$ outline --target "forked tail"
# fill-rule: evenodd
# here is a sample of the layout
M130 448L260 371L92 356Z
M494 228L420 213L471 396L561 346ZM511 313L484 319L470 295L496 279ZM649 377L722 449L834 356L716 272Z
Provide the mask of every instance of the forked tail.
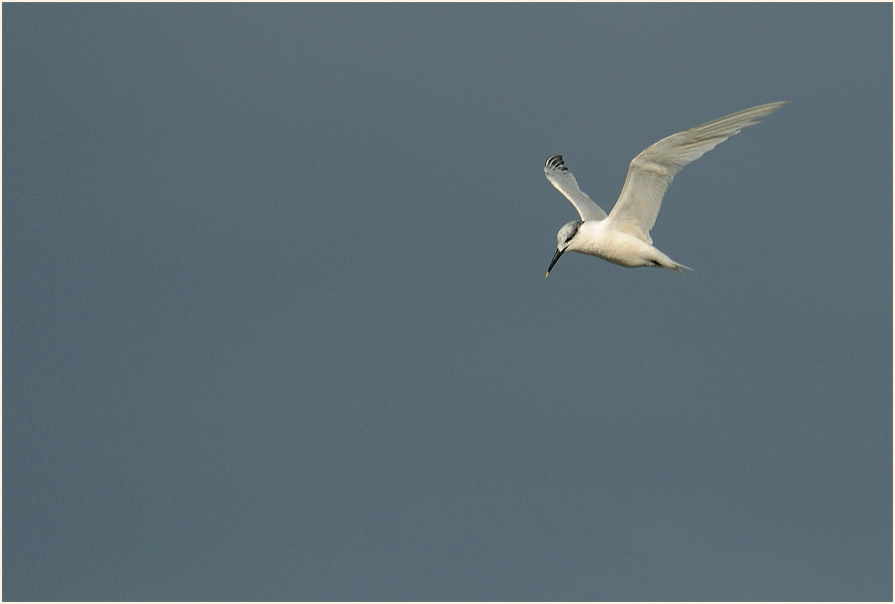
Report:
M684 265L674 262L672 267L664 267L686 276L690 278L698 280L696 276L699 275L704 275L700 271Z
M698 274L703 274L692 268L677 262L673 260L665 254L654 248L653 249L654 256L651 260L652 265L668 269L687 276L693 278Z

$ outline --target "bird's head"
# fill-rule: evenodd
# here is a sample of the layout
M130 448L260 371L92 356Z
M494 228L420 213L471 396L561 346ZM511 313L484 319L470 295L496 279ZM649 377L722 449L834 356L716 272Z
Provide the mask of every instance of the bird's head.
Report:
M557 234L557 250L547 270L545 277L549 276L550 272L563 253L567 250L578 233L583 221L573 221L562 226Z

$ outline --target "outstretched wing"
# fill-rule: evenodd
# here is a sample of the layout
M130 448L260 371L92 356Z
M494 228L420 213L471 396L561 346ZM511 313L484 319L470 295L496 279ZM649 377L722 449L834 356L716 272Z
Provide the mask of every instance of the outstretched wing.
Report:
M607 214L580 189L574 176L565 166L561 155L554 155L547 158L544 169L546 177L551 184L569 200L576 209L582 220L601 220L606 218Z
M711 121L682 132L664 138L645 149L631 161L625 182L619 197L608 218L620 229L636 235L651 244L649 233L655 223L662 199L673 178L684 166L697 159L731 136L739 133L741 129L753 125L788 102L784 101L755 106Z

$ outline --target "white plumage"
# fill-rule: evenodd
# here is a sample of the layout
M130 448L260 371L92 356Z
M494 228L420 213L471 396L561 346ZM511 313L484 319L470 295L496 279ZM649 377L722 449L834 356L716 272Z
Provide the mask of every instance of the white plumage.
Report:
M564 252L568 250L597 256L614 263L627 267L658 266L681 272L693 270L674 261L653 246L650 232L655 223L664 194L676 174L685 166L744 128L756 123L788 102L784 101L755 106L717 119L662 139L645 149L631 161L623 188L612 211L608 214L581 191L575 178L565 166L561 155L553 155L546 160L544 170L548 181L569 200L579 213L581 220L567 223L557 233L557 250L547 271L547 275Z

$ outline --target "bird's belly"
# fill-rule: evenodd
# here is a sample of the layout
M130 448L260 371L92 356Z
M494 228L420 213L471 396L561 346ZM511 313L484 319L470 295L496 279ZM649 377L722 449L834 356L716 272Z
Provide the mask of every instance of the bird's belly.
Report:
M643 241L627 233L611 232L604 231L597 236L587 238L576 251L587 254L597 256L607 261L626 267L650 266L655 264L655 248Z

